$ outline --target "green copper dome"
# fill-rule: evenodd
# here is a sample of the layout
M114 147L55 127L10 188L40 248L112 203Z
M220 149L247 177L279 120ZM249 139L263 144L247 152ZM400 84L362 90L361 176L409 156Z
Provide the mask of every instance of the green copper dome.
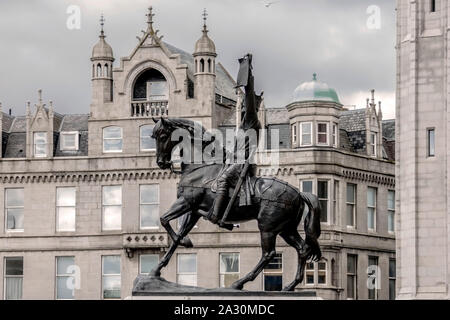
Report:
M294 92L292 102L313 101L322 101L333 102L341 104L339 100L338 96L336 92L333 88L330 88L327 84L317 80L317 75L314 73L312 81L303 83L296 88Z

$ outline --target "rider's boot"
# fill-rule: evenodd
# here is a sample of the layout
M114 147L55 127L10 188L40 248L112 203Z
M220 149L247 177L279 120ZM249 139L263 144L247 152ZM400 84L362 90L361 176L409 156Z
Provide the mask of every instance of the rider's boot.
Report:
M213 211L209 219L215 224L217 224L222 217L227 206L228 202L228 198L227 194L222 193L218 193L214 202L214 206ZM220 223L219 226L223 228L227 229L231 231L233 229L233 225L231 224Z

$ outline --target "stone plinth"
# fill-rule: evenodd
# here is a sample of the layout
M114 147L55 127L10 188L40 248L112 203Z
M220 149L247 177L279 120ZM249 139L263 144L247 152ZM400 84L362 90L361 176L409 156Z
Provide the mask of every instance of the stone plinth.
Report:
M134 282L132 296L127 298L129 300L320 300L321 298L317 297L315 291L289 292L249 291L226 288L220 288L210 289L181 285L170 282L160 277L142 276L138 276Z

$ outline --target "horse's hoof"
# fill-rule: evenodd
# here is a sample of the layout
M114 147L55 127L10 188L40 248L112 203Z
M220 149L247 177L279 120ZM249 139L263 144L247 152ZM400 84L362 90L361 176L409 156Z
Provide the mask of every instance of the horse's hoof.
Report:
M179 244L184 247L187 248L192 248L194 246L192 242L189 237L186 237L182 239Z
M290 292L294 291L294 287L286 286L288 287L283 288L282 291L285 292Z
M242 283L236 282L232 284L231 287L233 289L238 290L242 290L244 286Z
M150 272L149 275L149 276L154 277L160 277L161 275L161 274L160 270L154 270Z

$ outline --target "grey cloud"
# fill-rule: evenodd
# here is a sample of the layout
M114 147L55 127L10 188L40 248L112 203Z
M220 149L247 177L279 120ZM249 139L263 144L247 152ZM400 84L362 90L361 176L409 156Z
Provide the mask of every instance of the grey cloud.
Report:
M106 17L107 40L114 49L117 67L121 56L128 56L137 44L136 37L145 26L147 7L151 2L156 13L155 24L167 42L191 52L195 42L200 37L202 8L208 8L208 27L217 47L219 59L234 76L237 72L237 58L250 51L254 54L255 74L258 88L265 91L266 105L270 107L279 107L289 103L293 90L302 82L310 80L313 72L317 72L320 79L336 89L343 103L347 103L346 98L359 91L368 91L372 88L386 92L395 92L395 3L391 0L376 1L356 0L321 0L311 1L283 0L267 8L258 0L167 0L161 1L125 0L42 0L38 1L2 0L0 4L0 60L2 64L0 72L0 100L6 108L12 107L15 113L24 114L26 100L36 101L37 89L43 88L45 100L53 100L57 111L64 113L88 113L90 101L90 60L91 50L98 38L99 25L98 20L102 10ZM82 9L82 30L71 31L66 28L66 10L69 4L79 4ZM381 7L381 30L367 30L366 25L367 18L366 7L374 4Z

